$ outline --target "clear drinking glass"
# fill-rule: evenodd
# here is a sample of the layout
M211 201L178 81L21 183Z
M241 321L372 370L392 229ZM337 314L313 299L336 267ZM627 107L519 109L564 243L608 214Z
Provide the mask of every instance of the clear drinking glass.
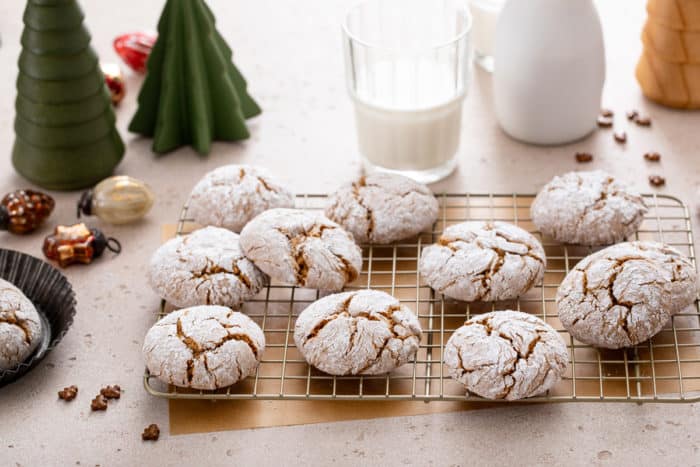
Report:
M466 1L448 0L366 0L349 10L343 25L346 71L349 92L354 102L359 148L367 168L400 173L425 183L430 183L448 176L456 166L456 154L459 146L462 109L470 74L469 36L471 25L471 16Z

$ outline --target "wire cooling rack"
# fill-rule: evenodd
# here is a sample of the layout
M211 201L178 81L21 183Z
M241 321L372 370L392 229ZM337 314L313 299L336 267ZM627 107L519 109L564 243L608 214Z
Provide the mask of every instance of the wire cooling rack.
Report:
M318 291L273 283L241 309L264 329L267 345L261 364L254 375L231 387L216 391L185 390L163 384L146 372L143 383L151 395L168 398L226 400L254 399L297 400L372 400L487 401L464 390L463 386L453 381L442 363L443 348L453 331L473 315L499 309L514 309L534 314L552 325L567 342L570 358L569 368L561 382L545 394L526 400L534 402L607 401L662 402L687 402L700 400L700 302L674 316L662 331L649 341L629 349L617 350L597 349L574 340L563 328L557 316L555 293L562 279L577 262L592 252L594 248L563 245L541 236L530 219L530 207L535 195L507 194L446 194L438 196L442 212L432 231L393 245L363 245L363 274L345 290L370 288L389 292L417 313L424 330L420 348L414 360L389 374L377 376L329 376L309 366L294 345L293 336L295 319L304 308L322 296ZM422 249L436 240L445 227L466 220L500 220L514 223L531 232L543 242L547 256L547 267L543 282L516 300L493 303L468 303L455 301L437 294L420 280L417 264ZM689 212L680 200L668 195L644 195L649 211L634 239L663 241L685 254L696 264ZM300 195L296 207L309 210L323 210L326 203L326 195ZM185 235L196 229L184 206L176 229L177 235ZM173 309L168 304L162 303L159 318Z

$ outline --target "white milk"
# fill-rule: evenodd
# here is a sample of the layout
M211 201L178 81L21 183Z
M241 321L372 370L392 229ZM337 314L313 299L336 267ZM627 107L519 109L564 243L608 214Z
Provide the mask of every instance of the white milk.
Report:
M493 53L496 27L497 21L504 4L505 0L470 0L470 9L473 21L472 25L471 38L474 48L476 62L486 70L492 72L494 64L493 59Z
M356 90L354 94L356 122L360 151L370 164L391 170L416 171L435 169L444 176L454 168L454 156L459 146L462 105L465 94L462 84L465 80L456 76L453 68L444 63L426 60L417 63L408 61L380 62L368 65L366 69L356 69Z

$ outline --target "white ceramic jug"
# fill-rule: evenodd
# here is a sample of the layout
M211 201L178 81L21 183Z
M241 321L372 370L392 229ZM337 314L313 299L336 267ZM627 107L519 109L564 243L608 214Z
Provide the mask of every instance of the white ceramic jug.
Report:
M500 124L507 133L517 139L534 144L561 144L582 138L594 129L601 104L602 91L605 77L605 56L602 30L599 17L592 0L508 0L497 23L494 54L495 64L493 88L496 114Z

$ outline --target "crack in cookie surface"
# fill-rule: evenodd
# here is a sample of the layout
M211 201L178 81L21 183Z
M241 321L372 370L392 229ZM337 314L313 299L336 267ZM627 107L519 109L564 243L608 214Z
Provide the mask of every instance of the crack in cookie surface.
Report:
M627 257L614 259L615 264L612 267L612 272L606 284L593 288L588 288L588 270L591 265L589 264L587 268L582 269L583 279L585 285L583 301L587 295L601 306L606 306L600 303L596 292L601 291L605 291L610 302L610 306L604 312L610 311L616 307L622 307L626 310L623 317L617 319L617 324L619 331L626 335L627 339L631 342L635 342L634 331L629 328L629 318L636 303L623 300L615 294L614 290L617 277L623 270L627 261L648 261L645 257ZM576 321L585 321L585 318ZM590 316L589 313L586 317Z
M13 310L6 310L1 312L0 313L0 323L3 323L14 326L20 329L24 336L24 340L25 344L30 345L32 344L32 333L31 329L29 325L29 320L18 318L16 314L17 312Z
M615 245L591 255L580 262L562 282L557 293L557 303L562 324L576 339L589 344L609 348L619 348L637 344L648 339L661 330L673 314L691 303L694 298L697 276L691 264L676 251L654 242L632 242ZM623 276L625 282L618 284Z
M148 331L144 344L144 354L148 368L154 375L170 384L199 389L214 389L232 384L249 375L257 366L265 345L262 330L246 316L225 307L217 306L200 306L179 310L163 318ZM240 342L244 345L225 346L230 341Z
M367 186L365 177L361 177L358 182L353 182L352 187L352 194L359 206L365 210L365 213L367 225L365 233L365 237L370 241L372 241L372 236L374 229L374 216L372 208L365 202L360 192L361 187Z
M304 344L313 338L317 336L322 329L329 323L339 316L342 315L349 316L348 310L351 302L355 294L348 294L348 297L342 302L339 309L333 313L325 317L316 324L307 334L304 339Z
M184 236L180 236L169 240L154 253L149 263L148 276L149 284L162 298L179 308L207 304L221 305L237 308L244 302L254 297L268 281L267 276L254 265L240 250L239 235L223 228L213 227L206 227Z
M227 268L215 263L211 258L206 257L206 265L202 268L196 271L191 271L191 278L201 280L195 287L197 290L207 282L211 280L211 276L221 274L226 274L234 276L248 289L253 289L258 288L253 283L250 277L243 272L238 265L237 262L246 259L241 254L241 258L234 258L232 261L232 268Z
M262 176L256 176L256 177L260 185L261 185L269 192L273 193L277 193L280 191L270 184L271 183Z
M290 208L294 206L294 195L286 188L269 175L265 169L259 167L235 164L220 167L206 174L197 184L192 191L190 197L188 214L192 216L195 222L203 226L213 225L226 228L235 232L240 232L243 227L256 216L266 210L279 207Z
M350 234L337 224L320 214L299 209L272 209L261 214L248 224L241 233L241 244L244 254L263 271L273 279L287 284L322 290L335 291L341 290L348 282L355 279L360 274L362 263L362 251L356 244Z
M632 204L639 204L641 207L629 221L621 221L621 226L628 227L638 223L641 219L646 211L644 208L644 202L642 196L634 196L619 189L620 188L610 189L615 182L613 177L609 176L605 178L598 196L589 204L587 204L581 212L577 214L578 218L576 225L577 236L582 236L579 232L589 227L583 224L591 211L606 209L605 208L610 199L616 198L620 198ZM583 180L579 174L579 186L583 185Z
M295 332L295 341L299 349L311 365L336 375L361 374L380 374L404 363L413 356L418 347L422 333L416 317L408 308L402 306L394 299L389 302L385 293L365 290L356 292L346 292L342 300L334 306L330 303L337 299L332 295L316 302L304 311L297 320ZM358 308L352 302L358 295L369 308ZM306 315L320 312L315 321L307 321ZM367 299L373 295L382 301L374 305ZM339 320L344 320L324 334L326 328ZM334 346L333 357L324 350ZM332 308L324 312L320 310L327 304ZM368 327L367 322L373 322L382 324ZM391 362L391 367L387 367L388 363L387 356ZM361 341L363 347L356 347Z
M421 273L431 287L438 292L452 297L469 301L497 300L514 298L532 288L543 274L546 261L543 249L535 237L516 226L504 223L468 222L448 227L435 244L428 247L422 252L419 265ZM511 258L521 257L521 273L527 277L525 281L520 277L513 277L512 273L502 274L503 268ZM482 264L483 257L476 251L492 255L488 263ZM471 292L455 287L466 283L472 283ZM442 248L449 251L449 255L441 255L435 248ZM498 281L499 289L494 290L494 281ZM507 229L513 230L513 234L506 233ZM526 258L531 258L535 263L529 262Z
M609 197L607 192L611 184L614 180L611 176L607 176L604 181L597 197L589 204L587 204L581 212L577 213L578 218L576 228L577 231L581 229L581 225L591 210L600 209L605 205L604 201ZM579 188L583 185L583 180L579 173L577 175Z
M352 282L357 277L359 273L350 262L342 255L331 250L323 240L323 235L326 230L334 230L339 227L318 222L316 222L308 229L303 229L299 232L295 234L285 228L279 227L275 229L287 238L296 269L295 273L297 282L301 286L306 286L309 272L314 266L308 263L305 251L309 240L315 238L320 239L323 243L323 247L326 249L335 257L339 264L336 270L344 275L346 282Z
M198 359L203 354L207 352L211 353L217 350L228 341L234 340L244 342L250 349L254 357L258 358L258 348L248 335L241 333L227 333L224 337L217 341L212 343L207 343L203 346L194 339L184 333L182 326L181 319L178 318L176 328L178 337L192 352L194 359ZM224 326L219 322L222 328L226 329L228 328Z
M42 325L40 317L33 303L20 289L10 282L0 279L0 371L13 369L32 354L38 345L42 334Z
M445 361L453 378L465 385L468 390L483 397L494 399L519 399L536 395L547 390L560 379L564 372L568 361L568 354L566 347L553 328L534 316L512 311L498 311L475 317L468 321L452 335L446 346ZM481 351L486 345L492 349L486 355Z
M378 173L372 173L340 187L331 197L325 212L328 217L345 228L361 243L369 243L386 244L412 237L429 228L436 220L439 208L437 200L428 188L414 181L398 175Z
M556 177L543 188L532 203L531 212L534 223L542 232L560 242L587 245L603 245L619 242L636 231L642 221L647 209L642 196L630 189L612 176L602 171L572 172Z

